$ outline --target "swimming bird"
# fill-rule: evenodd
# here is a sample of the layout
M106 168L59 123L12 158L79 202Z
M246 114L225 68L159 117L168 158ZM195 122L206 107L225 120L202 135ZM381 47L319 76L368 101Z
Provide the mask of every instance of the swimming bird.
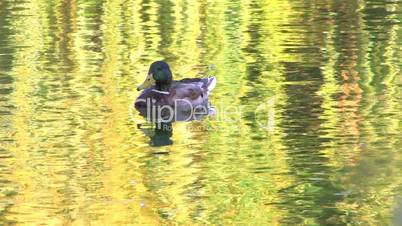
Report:
M216 86L216 77L198 78L188 78L175 81L169 66L165 61L156 61L151 64L145 80L141 85L137 87L137 91L144 90L137 99L135 103L136 109L143 113L145 109L152 106L162 108L173 108L182 112L185 111L198 111L196 110L204 111L209 108L201 108L208 105L208 97L210 93ZM209 111L204 113L209 114Z

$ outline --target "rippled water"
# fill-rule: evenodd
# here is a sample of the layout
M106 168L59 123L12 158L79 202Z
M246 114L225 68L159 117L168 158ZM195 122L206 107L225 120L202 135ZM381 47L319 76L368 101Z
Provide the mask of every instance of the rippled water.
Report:
M0 224L67 225L325 225L402 225L401 72L402 60L402 3L398 0L352 0L194 1L136 0L50 1L38 0L22 1L0 0ZM144 80L150 62L164 58L171 65L175 78L217 76L218 84L210 99L217 111L215 115L201 121L173 123L171 132L161 131L149 124L132 109L132 103L139 94L134 88Z

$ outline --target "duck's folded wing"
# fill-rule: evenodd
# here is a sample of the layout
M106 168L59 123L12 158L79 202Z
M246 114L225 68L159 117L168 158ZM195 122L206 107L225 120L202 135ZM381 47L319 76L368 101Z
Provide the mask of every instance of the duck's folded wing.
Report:
M210 77L206 78L188 78L177 81L179 85L180 84L185 84L183 85L191 84L195 85L201 88L205 92L208 94L215 88L216 84L216 78L214 77Z
M193 83L179 83L175 84L174 89L171 90L174 99L182 99L195 100L201 97L202 99L204 95L205 90L196 82L191 82Z

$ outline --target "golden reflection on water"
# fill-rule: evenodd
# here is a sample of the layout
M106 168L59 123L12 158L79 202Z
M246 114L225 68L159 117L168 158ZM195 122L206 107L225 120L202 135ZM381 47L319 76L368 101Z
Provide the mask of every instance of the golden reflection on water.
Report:
M117 0L80 2L75 0L61 1L32 0L24 2L0 1L0 224L92 225L233 225L325 225L362 224L367 225L400 224L401 202L401 104L400 100L401 72L401 4L396 1L212 1ZM219 111L217 115L198 122L174 123L172 134L157 134L153 127L136 128L145 121L131 109L133 100L140 94L134 89L143 79L150 63L158 59L168 60L176 78L215 75L219 82L210 99ZM268 108L261 108L261 120L270 120L269 128L261 126L253 112L266 103ZM243 108L242 115L224 113L229 106ZM172 145L156 146L155 139L173 141Z

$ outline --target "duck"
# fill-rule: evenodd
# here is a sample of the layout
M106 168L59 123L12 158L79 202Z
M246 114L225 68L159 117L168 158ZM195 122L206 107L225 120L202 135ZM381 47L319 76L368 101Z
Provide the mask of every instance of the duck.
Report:
M211 92L216 86L217 81L215 77L195 78L187 78L180 80L173 80L173 75L169 65L164 61L155 61L150 66L144 82L137 87L137 91L142 91L135 102L135 107L144 117L147 108L152 107L167 109L175 109L176 111L184 112L201 110L206 114L208 114L208 98Z

